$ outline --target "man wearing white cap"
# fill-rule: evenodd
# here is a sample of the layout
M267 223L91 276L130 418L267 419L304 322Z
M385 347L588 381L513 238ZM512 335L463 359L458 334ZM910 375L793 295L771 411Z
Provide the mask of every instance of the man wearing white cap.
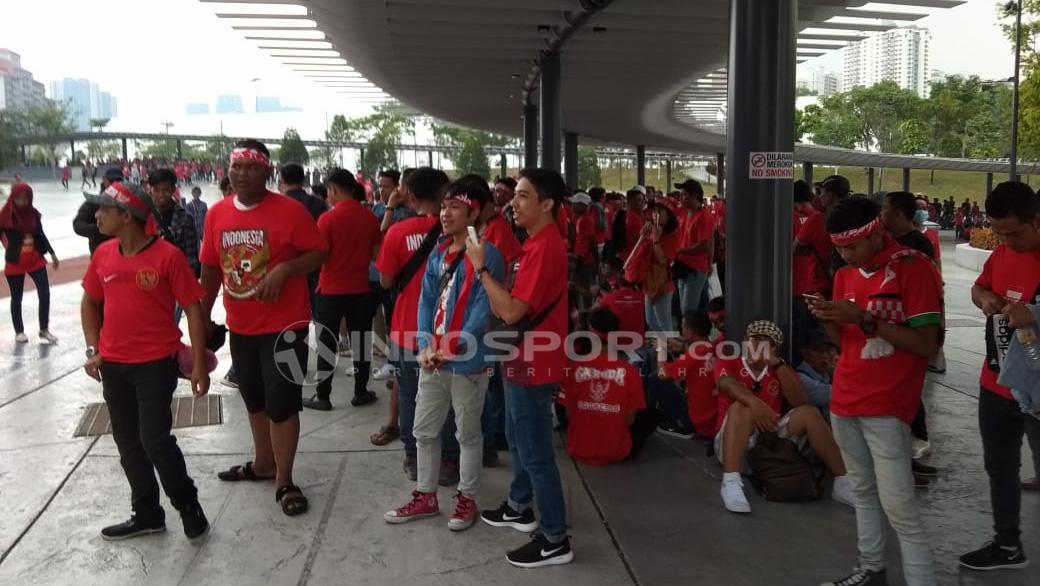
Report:
M573 249L576 259L575 282L579 289L584 308L591 305L591 294L590 290L598 270L598 249L596 216L589 212L592 197L583 192L578 192L570 198L575 229L575 240Z

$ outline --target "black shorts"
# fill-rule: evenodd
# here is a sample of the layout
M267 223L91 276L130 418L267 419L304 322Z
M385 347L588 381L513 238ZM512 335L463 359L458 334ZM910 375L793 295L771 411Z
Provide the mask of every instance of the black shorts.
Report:
M307 341L308 329L304 329L258 335L244 335L229 331L229 342L232 359L239 383L239 391L250 414L265 412L275 423L284 421L302 410L302 386L305 381L309 352Z

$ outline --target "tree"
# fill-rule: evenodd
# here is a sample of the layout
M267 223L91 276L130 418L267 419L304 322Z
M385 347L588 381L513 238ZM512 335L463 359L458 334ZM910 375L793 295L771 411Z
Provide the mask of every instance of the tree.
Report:
M212 137L207 141L204 150L204 159L210 162L225 162L228 160L232 146L232 142L225 135L221 134Z
M397 168L399 163L396 145L400 144L404 135L414 135L414 123L410 118L399 113L393 105L381 105L374 114L363 117L348 119L341 115L335 115L325 136L329 140L347 142L364 142L368 143L357 163L358 168L367 177L374 177L381 170Z
M482 131L452 126L431 122L431 128L436 144L447 147L447 155L454 165L456 172L460 175L473 173L487 179L491 176L488 149L495 147L505 147L513 141L508 137Z
M138 142L138 151L143 158L157 159L162 160L173 160L177 159L177 149L175 140L167 140L146 140Z
M904 120L898 125L898 132L901 138L898 152L901 154L906 154L910 155L924 153L927 151L929 144L928 127L920 120L915 118Z
M840 93L821 98L819 106L807 106L800 122L801 129L796 129L796 135L800 130L803 134L810 134L814 143L822 145L833 146L845 148L855 148L857 144L865 140L862 129L857 123L855 118L854 109L847 94Z
M795 111L795 117L794 132L795 142L800 142L808 135L812 135L816 127L819 123L822 112L821 106L814 104L809 104L804 109Z
M579 185L587 189L598 186L602 186L602 176L598 158L595 149L591 147L579 147L577 161Z
M309 162L309 154L306 147L295 128L290 127L285 130L280 146L279 163L283 164L292 163L305 164Z
M33 136L45 139L57 138L70 133L72 129L65 104L56 102L48 101L46 105L27 109L0 109L0 167L16 163L20 155L16 138ZM38 145L48 164L56 165L65 149L65 141L46 142Z

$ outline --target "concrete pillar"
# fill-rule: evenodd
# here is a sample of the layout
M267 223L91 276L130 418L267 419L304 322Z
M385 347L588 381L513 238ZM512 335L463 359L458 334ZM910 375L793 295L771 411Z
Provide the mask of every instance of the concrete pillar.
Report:
M536 167L538 159L538 141L539 131L538 108L534 103L528 102L524 107L524 113L523 117L524 125L523 133L524 139L524 167Z
M128 150L128 140L125 136L121 138L122 156L123 161L129 161Z
M748 322L765 317L775 321L789 340L791 331L792 180L779 178L750 179L751 152L794 153L794 111L797 16L797 0L731 0L729 20L727 153L730 161L725 174L728 189L726 271L727 340L742 340Z
M985 193L987 197L990 195L993 189L993 174L994 173L990 172L986 174L986 182Z
M716 157L717 173L717 194L720 198L725 196L725 158L724 153L717 153Z
M667 186L663 191L666 193L670 193L674 188L672 177L672 160L667 158L665 162L666 172L666 182Z
M70 155L69 157L72 164L76 164L76 159L75 140L70 140Z
M23 144L20 147L20 160L22 165L26 165L28 161L27 145Z
M541 134L541 167L559 171L561 159L561 129L562 116L561 93L561 66L559 53L554 52L549 54L544 58L541 71L540 94Z
M182 142L179 138L177 141L176 139L176 150L178 160L183 158L182 151Z
M637 184L645 187L646 181L646 150L645 145L637 145L636 150L636 173L637 177L636 182Z
M507 155L503 152L504 153L500 153L500 177L506 177L508 173Z
M867 171L868 186L867 187L867 196L873 195L874 191L875 183L875 168L871 167Z
M902 171L902 189L905 193L910 191L910 169L905 167Z
M433 157L433 153L432 149L429 149L427 155L428 153L428 165L429 167L433 167L434 158Z
M814 167L812 162L803 162L803 179L811 188L813 183L813 173Z
M578 182L578 137L577 133L567 131L564 135L564 172L566 184L569 190L573 191L579 187Z

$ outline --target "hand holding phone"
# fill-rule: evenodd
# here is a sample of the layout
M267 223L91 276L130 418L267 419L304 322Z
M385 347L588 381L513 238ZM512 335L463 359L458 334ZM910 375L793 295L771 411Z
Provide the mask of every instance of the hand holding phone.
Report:
M479 244L480 242L477 232L474 226L468 226L467 229L470 240L475 244Z

